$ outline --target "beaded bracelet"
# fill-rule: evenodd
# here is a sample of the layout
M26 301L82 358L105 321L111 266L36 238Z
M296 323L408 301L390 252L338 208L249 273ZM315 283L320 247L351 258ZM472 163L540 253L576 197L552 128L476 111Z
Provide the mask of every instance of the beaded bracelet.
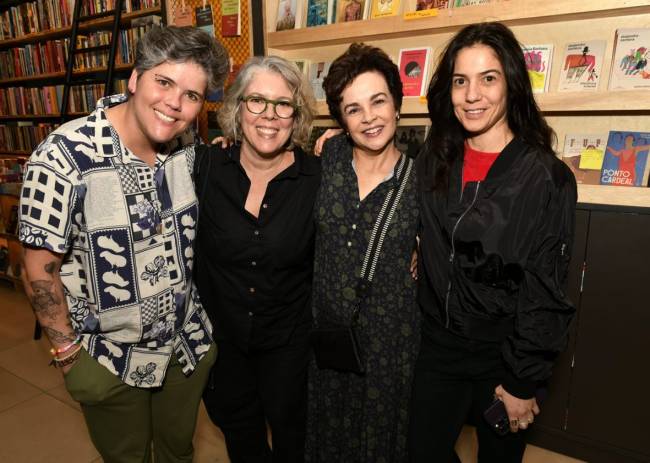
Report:
M81 342L81 335L79 334L71 343L61 348L56 348L58 349L52 348L50 349L50 353L55 357L70 350L73 347Z

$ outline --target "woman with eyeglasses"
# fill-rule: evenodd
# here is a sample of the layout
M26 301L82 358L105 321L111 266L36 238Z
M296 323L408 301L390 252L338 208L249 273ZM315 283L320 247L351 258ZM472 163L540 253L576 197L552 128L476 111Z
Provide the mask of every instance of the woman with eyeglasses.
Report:
M195 178L200 204L197 244L197 283L202 302L212 323L219 353L203 397L209 415L224 433L230 460L234 462L303 462L306 418L306 380L309 352L308 337L311 321L311 296L315 225L313 219L313 207L320 181L320 163L318 158L306 154L301 148L307 142L314 109L311 87L295 65L279 57L252 57L242 68L226 93L218 118L225 136L235 142L227 148L215 145L198 147ZM272 451L267 442L267 422L272 432Z

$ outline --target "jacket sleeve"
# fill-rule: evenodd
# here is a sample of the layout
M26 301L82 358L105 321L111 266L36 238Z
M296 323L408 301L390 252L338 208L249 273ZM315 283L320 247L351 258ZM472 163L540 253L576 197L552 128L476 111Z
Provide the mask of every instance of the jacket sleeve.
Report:
M514 334L506 339L503 346L503 355L509 371L501 384L513 396L525 399L533 397L538 382L549 378L556 356L566 348L569 329L575 310L565 293L568 269L574 234L577 191L574 177L562 163L555 163L546 193L541 195L540 213L537 218L536 234L524 270L524 276L518 300Z

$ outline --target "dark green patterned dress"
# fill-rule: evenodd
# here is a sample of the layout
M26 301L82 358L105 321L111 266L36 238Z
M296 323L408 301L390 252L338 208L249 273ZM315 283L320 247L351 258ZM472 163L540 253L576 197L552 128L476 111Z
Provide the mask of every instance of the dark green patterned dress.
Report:
M367 372L365 376L318 369L312 361L309 374L309 408L306 461L314 463L376 463L405 462L408 425L408 409L414 365L419 345L419 312L415 296L415 284L409 272L410 257L414 248L419 217L416 199L414 168L409 181L393 218L381 251L370 295L362 306L360 314L360 341L364 352ZM394 176L377 186L363 201L359 201L357 178L352 165L352 149L345 136L341 135L330 140L325 146L322 158L323 171L321 185L315 208L317 226L313 302L319 323L348 322L355 299L356 284L372 227L388 191L398 181Z

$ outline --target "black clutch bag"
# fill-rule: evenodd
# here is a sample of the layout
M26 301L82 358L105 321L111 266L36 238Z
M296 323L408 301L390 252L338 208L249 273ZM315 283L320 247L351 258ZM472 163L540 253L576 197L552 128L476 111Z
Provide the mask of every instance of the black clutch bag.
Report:
M361 350L357 334L354 326L336 325L329 327L322 327L314 328L310 335L310 339L314 352L317 365L320 369L331 369L346 372L350 372L362 375L365 373L365 367Z

